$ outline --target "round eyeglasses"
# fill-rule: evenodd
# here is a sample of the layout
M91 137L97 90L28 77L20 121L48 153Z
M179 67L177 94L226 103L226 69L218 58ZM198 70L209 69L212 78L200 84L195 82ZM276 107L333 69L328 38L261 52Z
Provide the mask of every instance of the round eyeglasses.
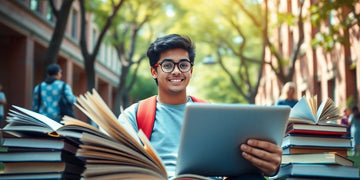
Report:
M182 71L183 73L188 72L190 71L193 65L193 63L186 59L183 59L176 63L173 61L169 59L166 59L161 62L154 65L156 67L160 66L163 72L168 73L173 72L174 68L175 70L175 64L181 73Z

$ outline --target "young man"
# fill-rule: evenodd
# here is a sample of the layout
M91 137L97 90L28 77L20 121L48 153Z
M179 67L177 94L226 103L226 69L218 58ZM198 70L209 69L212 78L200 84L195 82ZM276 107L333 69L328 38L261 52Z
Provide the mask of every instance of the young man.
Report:
M73 94L70 86L64 82L60 80L62 76L62 72L60 66L56 64L50 64L47 68L47 78L41 83L34 88L32 106L32 110L44 115L60 123L62 116L60 113L59 102L62 94L64 94L68 102L72 104L76 102L76 98ZM63 93L63 86L65 88ZM40 94L39 92L40 89Z
M176 34L171 34L157 39L152 43L147 52L150 63L152 76L158 86L158 91L154 124L150 138L150 141L164 162L167 171L170 177L175 176L175 170L177 154L179 146L180 136L184 113L186 103L190 103L194 101L187 94L186 88L192 76L195 53L195 48L190 39ZM275 175L280 164L281 160L282 149L276 145L269 142L250 139L247 143L240 146L243 157L251 162L261 170L264 174L248 175L244 175L248 179L264 179L262 175L270 176ZM125 113L135 129L139 129L136 118L138 107L137 102L125 110ZM122 123L124 117L121 115L119 119Z

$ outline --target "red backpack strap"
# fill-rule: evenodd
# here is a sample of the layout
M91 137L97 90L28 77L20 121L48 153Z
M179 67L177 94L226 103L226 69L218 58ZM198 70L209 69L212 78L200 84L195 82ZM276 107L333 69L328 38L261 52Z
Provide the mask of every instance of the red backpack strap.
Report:
M156 100L157 96L152 96L143 100L139 101L137 110L136 117L138 128L139 129L141 129L147 137L149 139L150 139L154 124L155 119L156 105ZM207 103L209 102L204 100L190 96L193 101L193 102L200 103Z
M139 101L137 111L136 118L139 131L141 129L147 137L149 139L150 139L154 123L155 118L156 106L156 96L152 96L143 100Z
M200 103L210 103L208 101L201 99L191 96L190 96L193 101L193 102Z

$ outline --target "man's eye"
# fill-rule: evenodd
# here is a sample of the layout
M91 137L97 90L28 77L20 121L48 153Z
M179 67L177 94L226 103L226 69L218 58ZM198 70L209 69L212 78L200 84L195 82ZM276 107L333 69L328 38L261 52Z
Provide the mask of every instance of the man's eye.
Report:
M181 63L180 65L180 69L181 67L183 69L188 67L189 65L186 63Z
M169 69L172 68L173 65L170 63L164 63L163 66L163 68Z

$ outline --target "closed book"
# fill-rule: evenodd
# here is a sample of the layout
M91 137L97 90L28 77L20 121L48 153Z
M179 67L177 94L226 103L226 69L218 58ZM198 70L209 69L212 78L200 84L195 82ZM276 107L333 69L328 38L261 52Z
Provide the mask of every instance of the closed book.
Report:
M327 123L329 124L314 124L296 123L292 123L288 125L286 132L286 134L312 134L327 135L340 136L344 135L348 133L347 130L346 126L333 124Z
M75 154L77 149L78 149L78 146L72 143L71 143L67 140L60 138L9 138L2 138L2 140L0 143L1 146L6 147L33 148L37 148L46 150L47 149L64 150L71 153Z
M324 164L336 164L346 166L352 166L354 165L353 161L336 153L330 152L326 152L324 153L319 153L299 154L283 154L282 156L282 160L281 164L296 163L305 163Z
M77 174L73 174L61 172L53 172L49 173L33 173L15 174L0 174L0 180L8 180L12 179L21 180L41 180L39 179L48 180L62 180L66 179L67 180L76 180L81 179L81 176Z
M290 177L313 177L313 179L320 178L331 178L352 179L358 179L360 178L359 173L359 169L358 167L348 166L334 165L320 164L310 164L294 163L290 163L280 167L278 174L274 177L271 179L276 179Z
M73 174L79 174L79 175L83 172L85 168L84 166L80 166L73 163L65 162L3 162L1 163L0 164L0 174L16 174L33 173L37 173L58 172L65 172Z
M324 136L298 135L292 134L288 134L283 138L282 147L292 146L294 145L299 146L303 146L324 147L336 147L351 148L351 138L349 137L344 137Z
M78 158L73 154L63 151L31 151L29 152L24 151L20 152L0 152L0 161L3 162L55 162L62 162L62 161L66 162L70 162L76 164L83 165L84 163L83 161Z
M294 146L288 146L283 148L283 154L296 154L313 153L317 153L330 152L334 152L340 155L346 157L347 155L347 151L351 148L347 148L337 147L339 148L333 147L323 147L305 146L296 146L292 145Z

